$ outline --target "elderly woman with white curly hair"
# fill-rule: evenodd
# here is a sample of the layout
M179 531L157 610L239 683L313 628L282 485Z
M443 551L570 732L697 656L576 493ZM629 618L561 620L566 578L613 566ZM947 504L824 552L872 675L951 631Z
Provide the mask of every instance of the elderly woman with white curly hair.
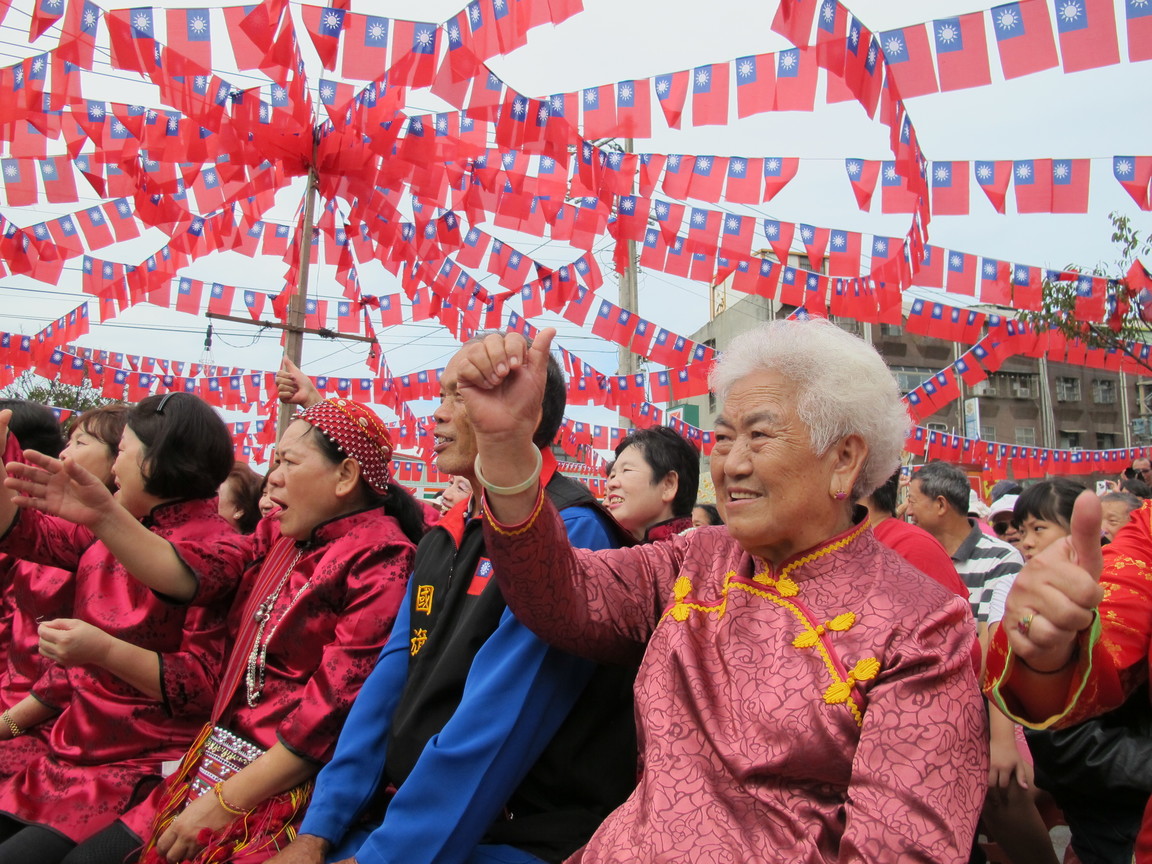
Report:
M475 475L484 487L487 549L510 609L544 639L571 652L607 662L643 655L636 691L642 770L637 789L572 860L587 862L967 861L987 777L986 721L970 658L975 631L966 602L943 589L875 540L855 500L870 493L893 472L910 424L893 377L873 348L824 321L776 321L736 338L712 373L711 383L722 403L710 467L724 523L646 546L603 552L571 549L555 512L540 492L531 439L540 407L549 330L528 346L518 334L492 335L468 348L459 383L479 446Z

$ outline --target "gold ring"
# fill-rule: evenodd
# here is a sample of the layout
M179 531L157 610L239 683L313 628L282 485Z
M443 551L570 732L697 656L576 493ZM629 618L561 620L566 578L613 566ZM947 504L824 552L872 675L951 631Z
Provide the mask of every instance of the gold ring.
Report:
M1034 613L1028 613L1017 623L1016 628L1019 633L1027 638L1034 617Z

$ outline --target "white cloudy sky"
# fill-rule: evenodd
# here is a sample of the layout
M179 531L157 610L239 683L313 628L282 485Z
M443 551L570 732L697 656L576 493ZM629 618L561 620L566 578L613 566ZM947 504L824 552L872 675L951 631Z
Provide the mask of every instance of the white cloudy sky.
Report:
M1152 231L1152 214L1141 213L1111 176L1111 155L1147 155L1152 137L1152 63L1127 64L1069 75L1057 69L984 88L916 98L908 104L922 146L929 159L997 159L1095 156L1090 211L1086 216L999 216L973 183L971 216L934 218L930 231L934 245L1040 266L1093 265L1114 260L1107 214L1115 209L1132 215L1147 234ZM743 0L711 0L707 4L682 0L584 0L585 13L557 27L533 30L527 46L490 64L511 86L529 95L544 95L791 47L769 29L776 4ZM804 112L762 115L725 126L668 131L658 119L653 140L635 142L638 151L803 157L799 175L771 204L743 212L885 235L903 235L908 218L859 212L844 175L844 157L887 158L887 132L851 103ZM253 368L275 368L279 337L232 325L218 326L210 355L203 352L205 320L143 305L131 310L111 326L95 327L82 345ZM31 333L79 302L78 268L59 286L35 286L21 278L0 279L0 329ZM687 335L707 320L707 286L655 273L641 275L640 314L659 325ZM426 323L381 332L390 365L397 374L442 365L455 349L450 333ZM859 0L846 4L873 31L987 8L971 0ZM254 264L232 252L197 261L185 275L267 290L278 289L282 265ZM336 344L308 338L304 364L314 374L365 376L364 347L357 343ZM460 10L463 0L375 0L371 4L353 2L352 11L440 21ZM45 46L26 46L27 13L33 0L17 0L0 32L0 63L10 63ZM111 74L90 77L96 98L149 102L149 89ZM564 344L606 372L614 372L614 355L591 335L562 329ZM579 254L567 247L540 246L536 238L524 238L520 248L549 264L567 263ZM365 292L383 294L399 291L399 285L378 266L361 274ZM123 261L140 260L160 243L116 250L103 256ZM314 283L314 294L336 298L340 288L321 270ZM300 193L282 194L275 218L290 219ZM442 109L436 99L417 93L411 111ZM579 419L612 422L603 412L571 411ZM7 214L21 225L55 214ZM597 247L606 271L610 266L610 248L605 241ZM1117 0L1117 16L1123 26L1123 2ZM602 291L615 300L610 282Z

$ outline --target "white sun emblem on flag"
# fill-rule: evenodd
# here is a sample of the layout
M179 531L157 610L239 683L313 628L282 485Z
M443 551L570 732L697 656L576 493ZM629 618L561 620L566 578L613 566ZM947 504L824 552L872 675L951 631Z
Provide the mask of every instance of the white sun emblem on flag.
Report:
M522 117L526 111L526 101L520 98L516 98L513 103L513 112L515 116Z
M814 231L810 226L806 226L801 229L801 236L804 241L810 241L814 239Z
M657 202L655 209L658 216L663 217L668 214L669 210L667 203L663 202Z
M829 23L833 21L835 17L835 5L832 3L824 3L821 10L821 15L824 21Z
M459 27L454 24L449 27L448 33L449 37L452 42L457 42L461 41L461 36Z
M892 181L896 180L898 178L898 174L893 164L885 167L885 179Z
M656 88L658 95L665 95L669 91L670 87L669 83L667 79L662 79L657 82Z
M621 85L619 89L619 98L622 100L627 101L632 98L633 93L631 85Z
M860 30L854 25L850 30L848 36L849 42L854 46L858 45L860 36Z
M1134 167L1130 161L1126 160L1121 160L1115 164L1115 172L1120 175L1129 175L1133 173Z
M330 29L334 30L339 28L341 24L341 17L334 12L328 12L323 19L323 25L325 29Z
M945 166L941 165L936 167L934 173L935 179L942 181L949 179L949 169Z
M952 255L950 258L950 265L954 268L958 268L962 266L963 260L960 255Z
M42 57L37 57L33 60L32 67L32 71L35 73L39 73L44 67L44 62Z
M554 160L550 157L546 156L542 156L540 160L540 166L547 169L551 169L555 164Z
M878 53L875 45L870 46L867 57L867 63L873 66L878 58Z
M472 5L469 9L469 16L472 21L478 21L480 18L480 11L478 6Z
M791 52L787 52L780 55L780 67L786 70L791 70L797 63L797 56Z
M877 254L883 255L887 253L887 241L877 238L874 241L874 253Z
M697 72L695 78L697 85L703 85L708 83L709 77L708 71L702 69Z
M53 175L55 173L55 169L51 162L42 163L42 171L44 175L49 176Z
M519 254L514 252L510 255L509 260L509 265L514 267L519 265L521 258Z
M1026 164L1021 164L1017 166L1015 173L1018 179L1028 179L1032 174L1031 167Z
M14 177L18 175L18 169L16 165L10 163L4 167L4 172L7 177Z
M150 28L151 24L149 16L145 14L138 14L133 20L134 26L136 30L145 32Z
M285 88L278 86L274 86L272 90L273 99L282 100L286 98L287 92Z
M733 159L730 163L729 169L731 174L736 175L741 175L745 173L746 165L743 159Z
M708 170L711 166L711 160L707 157L698 157L696 161L698 167L702 170Z
M770 223L765 226L765 233L767 237L774 238L778 236L779 232L779 226L775 223Z
M900 55L903 51L903 43L898 37L892 36L885 42L884 47L885 53L891 55Z
M1023 282L1028 280L1028 272L1026 268L1021 267L1016 269L1015 273L1015 277L1017 282Z
M1068 163L1058 162L1053 166L1053 178L1062 180L1067 178L1070 174L1070 167Z
M83 14L83 24L85 28L90 28L94 26L96 22L96 13L87 8Z
M193 32L197 34L203 33L207 30L208 24L207 20L202 17L198 16L190 20L189 25Z
M89 108L89 115L94 118L99 118L104 116L104 110L103 106L99 105L94 105Z
M990 276L994 276L996 273L996 266L990 262L986 262L983 269L985 275Z
M1065 23L1073 23L1081 18L1083 11L1079 3L1069 1L1060 4L1058 14Z
M844 235L837 233L832 236L831 242L833 247L838 249L843 248L846 244L846 239Z
M436 119L435 127L437 131L442 133L447 131L448 127L448 120L444 117L440 117Z
M416 42L422 47L428 47L432 42L433 36L431 30L421 30L416 36Z
M542 123L548 120L550 116L548 105L541 105L536 113L537 121Z
M940 42L946 45L950 45L959 39L959 34L954 24L949 23L941 26L938 31L937 35Z
M113 123L113 130L114 134L124 134L126 131L126 127L121 123L118 120Z
M1008 8L1004 8L998 15L996 19L997 26L1004 30L1009 30L1015 28L1019 22L1015 10Z
M584 100L585 104L590 105L597 101L597 94L595 89L590 89L585 91L584 96Z
M621 197L619 205L619 210L626 212L631 212L634 208L634 203L632 198L628 197Z
M677 154L672 154L667 157L667 163L670 168L675 169L679 167L681 157Z
M780 160L775 158L771 158L766 161L765 166L769 172L777 172L780 168Z
M17 85L23 82L24 75L22 66L17 66L14 71L14 79Z
M694 225L703 225L706 220L705 214L701 211L695 211L692 216L692 221Z
M505 5L504 0L493 0L493 7L498 11L504 8Z
M332 99L334 96L334 90L331 86L326 84L320 88L320 92L321 98L325 100Z
M196 87L201 89L205 88L208 82L207 76L199 75L195 77L194 82Z
M729 217L726 221L726 227L730 230L738 230L740 226L739 220L733 216L734 217Z
M383 39L386 37L387 33L386 27L377 21L368 27L367 34L370 39L374 41L378 41ZM455 38L458 38L458 32Z
M737 70L739 77L746 78L751 76L754 70L752 61L748 60L743 60L738 66Z
M608 154L608 160L610 164L614 167L618 167L620 165L622 158L622 154L618 152L614 151Z
M269 106L265 103L262 103L260 110L260 118L265 121L269 118L270 112Z
M862 170L862 166L860 162L855 161L851 161L846 164L846 170L850 176L858 176Z

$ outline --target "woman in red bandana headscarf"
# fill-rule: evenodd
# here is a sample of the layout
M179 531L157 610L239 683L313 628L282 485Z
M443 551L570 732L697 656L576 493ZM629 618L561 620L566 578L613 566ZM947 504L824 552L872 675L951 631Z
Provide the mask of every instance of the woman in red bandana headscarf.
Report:
M278 507L249 538L251 557L229 620L233 641L210 722L172 775L138 806L72 851L66 860L121 862L126 860L217 862L266 860L291 838L309 800L312 777L329 758L348 709L391 629L424 525L420 510L409 494L390 481L391 441L380 419L366 407L348 399L330 399L311 405L287 428L277 448L277 463L268 479L268 493ZM161 548L154 547L125 554L152 555L153 589L175 598L186 598L191 587Z

